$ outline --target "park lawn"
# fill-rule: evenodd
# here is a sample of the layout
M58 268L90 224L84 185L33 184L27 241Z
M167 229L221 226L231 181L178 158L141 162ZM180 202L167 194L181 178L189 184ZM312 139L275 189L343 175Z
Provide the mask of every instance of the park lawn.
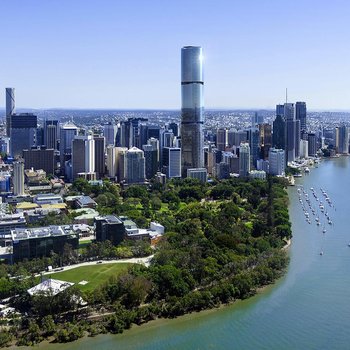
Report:
M124 271L126 271L130 263L117 263L113 264L99 264L79 267L66 271L55 273L50 276L51 278L65 281L72 282L83 291L94 290L95 288L109 280L110 277L117 275ZM88 283L84 285L77 284L84 280L88 282Z

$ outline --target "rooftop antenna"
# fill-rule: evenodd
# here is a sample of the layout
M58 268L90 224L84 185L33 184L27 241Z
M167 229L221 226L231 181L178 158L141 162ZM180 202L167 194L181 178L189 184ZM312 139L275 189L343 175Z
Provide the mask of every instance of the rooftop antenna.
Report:
M288 103L288 91L286 87L286 103Z

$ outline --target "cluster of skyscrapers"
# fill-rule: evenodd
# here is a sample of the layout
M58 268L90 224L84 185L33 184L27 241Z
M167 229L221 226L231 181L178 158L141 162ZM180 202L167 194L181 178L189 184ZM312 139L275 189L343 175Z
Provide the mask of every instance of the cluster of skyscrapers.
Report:
M248 176L262 178L268 173L275 175L283 175L287 164L302 158L315 157L321 145L319 136L307 130L307 111L305 102L287 103L276 105L276 117L273 123L265 123L263 117L257 112L253 114L250 127L238 130L231 128L205 129L203 94L204 85L202 48L197 46L184 46L181 51L181 118L179 123L171 122L166 125L150 124L147 118L130 118L116 122L110 122L102 126L100 132L89 131L83 126L78 127L72 122L61 123L57 120L46 120L38 127L38 117L32 113L16 113L15 104L15 92L13 88L6 88L6 135L0 139L0 149L14 159L14 174L22 180L23 168L43 169L47 174L53 174L63 177L69 182L81 177L90 180L98 180L106 177L129 184L134 183L142 183L153 178L164 182L164 178L191 177L206 181L208 175L219 178L226 178L234 174L244 177ZM337 153L348 153L349 145L348 129L344 126L340 126L334 131L335 149ZM21 194L24 190L17 183L15 192Z

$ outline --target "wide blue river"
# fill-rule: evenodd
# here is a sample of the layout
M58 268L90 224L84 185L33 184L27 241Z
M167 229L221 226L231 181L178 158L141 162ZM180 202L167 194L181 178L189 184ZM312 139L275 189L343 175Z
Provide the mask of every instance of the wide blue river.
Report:
M101 335L95 338L86 338L74 343L51 345L46 344L45 349L81 349L85 350L130 349L275 349L350 349L350 249L348 245L350 241L350 157L342 157L338 159L325 160L316 168L312 168L310 174L296 180L296 187L289 187L290 201L290 214L292 223L293 239L290 249L291 261L286 275L274 285L249 300L238 302L233 305L216 310L184 316L174 320L159 320L140 327L135 326L121 335ZM306 208L309 213L311 224L307 223L297 190L301 184L310 199L311 206L316 210L314 216L306 203ZM323 203L333 225L329 225L310 189L312 187ZM326 191L334 206L327 205L320 188ZM316 225L315 217L319 217L321 225ZM305 196L302 191L301 199L305 204Z

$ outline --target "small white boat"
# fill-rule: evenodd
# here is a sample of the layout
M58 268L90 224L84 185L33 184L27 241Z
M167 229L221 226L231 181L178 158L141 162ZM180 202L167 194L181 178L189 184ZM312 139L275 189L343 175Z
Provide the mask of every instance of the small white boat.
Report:
M321 251L320 253L321 257L323 255L323 251Z

